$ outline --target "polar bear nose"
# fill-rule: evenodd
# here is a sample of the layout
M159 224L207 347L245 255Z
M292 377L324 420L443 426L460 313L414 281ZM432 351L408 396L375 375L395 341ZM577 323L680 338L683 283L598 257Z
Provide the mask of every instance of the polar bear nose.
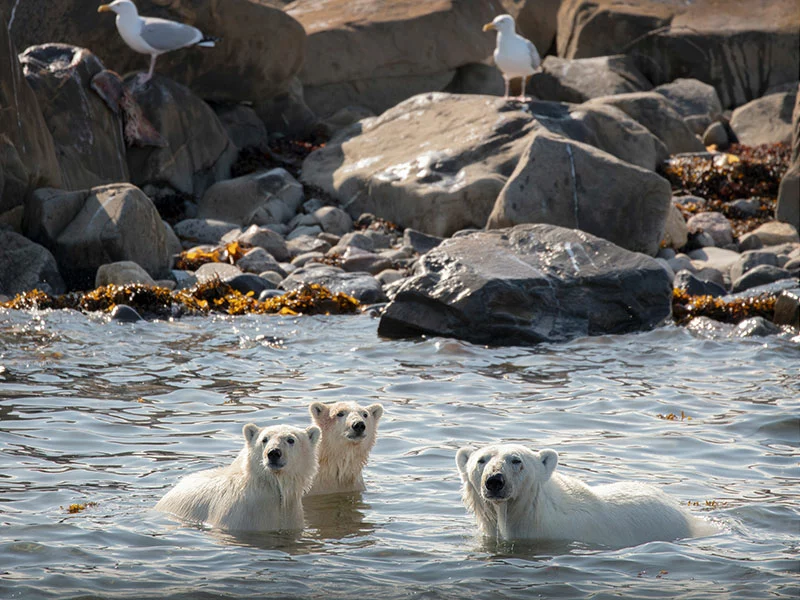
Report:
M505 484L505 479L503 473L496 473L487 478L485 485L486 489L491 493L495 494L502 490Z
M366 424L362 421L356 421L352 426L353 429L356 433L361 434L365 431L366 427Z
M270 450L267 455L268 459L272 462L276 462L282 457L282 453L280 449L275 448L275 449Z

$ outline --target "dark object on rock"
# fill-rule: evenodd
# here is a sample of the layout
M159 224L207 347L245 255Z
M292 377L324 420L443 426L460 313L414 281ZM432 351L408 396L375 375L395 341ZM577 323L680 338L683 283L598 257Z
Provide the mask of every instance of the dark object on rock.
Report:
M778 297L775 306L774 323L777 325L787 325L800 330L800 288L792 288L794 289L784 290Z
M475 343L497 345L529 344L551 341L564 341L578 336L628 332L651 329L670 315L671 286L668 274L656 260L621 248L603 239L578 231L549 225L529 224L505 229L486 231L447 240L418 261L410 278L401 285L397 294L382 316L378 330L380 335L393 338L432 335L460 338Z
M265 290L270 289L274 289L274 285L266 279L250 273L244 273L226 281L233 289L245 295L252 293L256 298L260 298L261 293Z
M122 322L135 322L143 320L143 319L136 310L126 305L116 305L111 311L110 318L115 321Z
M674 288L678 289L690 296L703 296L720 297L725 295L726 291L723 287L712 281L703 280L697 277L687 270L682 270L677 273L673 282Z

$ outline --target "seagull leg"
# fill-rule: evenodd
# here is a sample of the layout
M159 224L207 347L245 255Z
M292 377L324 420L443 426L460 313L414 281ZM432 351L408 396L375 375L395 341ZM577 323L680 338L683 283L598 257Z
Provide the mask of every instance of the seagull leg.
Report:
M504 99L507 100L509 99L509 90L510 82L509 78L504 75L503 75L505 86Z
M148 72L142 83L145 83L151 79L154 73L154 69L157 57L158 56L154 53L151 57L150 67Z
M520 95L517 99L521 102L527 102L531 100L531 98L525 95L528 80L530 76L523 76L521 79L521 84Z

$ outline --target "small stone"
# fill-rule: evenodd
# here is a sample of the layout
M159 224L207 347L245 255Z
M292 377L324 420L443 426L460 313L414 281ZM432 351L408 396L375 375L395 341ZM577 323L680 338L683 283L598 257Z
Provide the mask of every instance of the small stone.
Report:
M332 206L324 206L313 212L313 215L321 227L323 231L340 236L347 234L353 230L353 222L349 214L340 208Z
M715 212L704 212L693 215L688 221L687 224L689 231L704 232L710 235L713 239L713 245L719 247L723 247L732 243L733 239L732 228L730 222L723 214Z
M714 297L720 297L725 295L726 291L724 287L713 281L704 280L696 276L687 270L677 272L673 284L674 287L683 291L692 296L707 295Z
M750 270L734 281L732 285L732 292L737 293L758 286L765 285L786 278L791 277L790 273L784 269L771 265L759 265Z
M144 320L138 312L132 307L125 305L115 305L110 314L111 320L122 322L136 322Z
M759 316L746 319L737 325L733 335L736 337L763 337L780 333L780 328L771 322Z
M715 146L722 151L730 145L730 142L727 130L723 123L716 121L708 126L703 134L702 140L705 147Z
M245 295L252 292L254 297L258 297L264 290L278 287L271 282L257 275L250 273L244 273L224 281L234 289Z

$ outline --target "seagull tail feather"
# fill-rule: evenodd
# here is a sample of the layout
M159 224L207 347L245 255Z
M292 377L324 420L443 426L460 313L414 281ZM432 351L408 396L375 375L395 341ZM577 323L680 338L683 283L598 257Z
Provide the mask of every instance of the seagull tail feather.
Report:
M216 43L222 39L218 37L206 36L195 45L205 47L214 47Z

